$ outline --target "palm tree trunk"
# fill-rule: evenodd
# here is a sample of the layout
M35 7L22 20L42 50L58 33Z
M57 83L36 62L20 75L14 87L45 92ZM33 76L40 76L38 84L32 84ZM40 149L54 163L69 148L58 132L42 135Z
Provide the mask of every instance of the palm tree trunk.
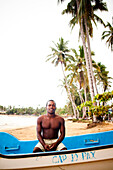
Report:
M96 79L94 75L94 81L95 85L96 95L99 94L98 91L97 84L96 83Z
M90 90L91 98L93 102L94 95L95 97L94 90L93 82L92 71L90 65L90 60L88 56L86 45L85 38L83 30L83 19L81 19L80 29L81 31L81 36L83 44L84 51L85 55L86 64L88 76Z
M92 60L91 62L89 55L88 57L86 46L84 34L83 29L82 18L81 21L81 35L83 43L83 47L85 52L85 56L87 69L89 82L90 91L91 97L92 102L93 100L95 95L94 90L94 84L93 80L94 80L92 75L91 64ZM93 121L95 116L93 113ZM96 104L97 103L93 104L96 105Z
M84 77L84 83L83 88L84 90L85 102L87 101L87 96L86 85L86 81Z
M72 106L75 118L77 118L78 109L76 107L75 103L71 95L70 89L68 84L67 81L64 71L62 62L61 64L62 70L64 77L66 85L69 98L72 104ZM77 109L77 113L76 114L76 109Z
M97 86L96 83L93 71L92 61L91 52L90 42L88 29L87 25L87 21L85 17L85 24L86 32L86 36L88 47L89 60L90 62L91 72L93 80L93 86L94 84L96 94L98 94Z
M86 86L86 82L84 78L84 84L83 88L84 90L85 102L87 101L87 97ZM83 119L86 115L86 113L87 107L84 107L83 117L82 117Z
M82 104L84 102L84 100L81 94L80 89L80 82L78 80L78 87L77 85L78 89L78 91L80 98Z
M80 97L81 103L81 104L85 102L81 94L80 89L81 88L78 88L78 92ZM86 107L83 107L82 112L83 112L83 116L82 117L84 118L86 114Z
M83 18L81 18L81 20L79 22L81 32L81 36L83 44L83 45L85 56L86 63L88 76L89 83L91 98L93 102L94 95L95 96L94 92L93 79L92 75L92 71L90 67L90 58L88 57L86 45L84 33L83 28ZM76 0L77 6L78 11L79 9L79 4L80 4L79 0Z
M88 47L88 51L90 64L91 72L92 79L93 81L92 82L95 88L96 93L98 93L96 82L93 72L92 60L91 53L91 49L90 45L89 34L87 25L87 21L85 17L85 24L86 32L86 36ZM98 103L95 102L94 105L96 105L94 106L99 105L99 101ZM93 121L94 119L94 114L93 116ZM95 97L95 94L94 95Z
M77 107L75 103L76 111L76 117L75 118L79 119L79 114L80 116L79 109L78 111ZM74 102L75 100L75 98L73 94L72 98Z

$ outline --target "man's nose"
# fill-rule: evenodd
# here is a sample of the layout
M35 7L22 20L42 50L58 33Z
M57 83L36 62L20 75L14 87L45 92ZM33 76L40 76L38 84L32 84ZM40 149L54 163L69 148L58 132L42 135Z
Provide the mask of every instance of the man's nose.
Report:
M51 105L50 108L54 108L54 105Z

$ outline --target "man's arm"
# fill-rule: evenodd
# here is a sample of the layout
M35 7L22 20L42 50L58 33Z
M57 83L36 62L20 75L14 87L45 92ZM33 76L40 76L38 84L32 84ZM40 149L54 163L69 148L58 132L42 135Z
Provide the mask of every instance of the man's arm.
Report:
M42 128L42 116L38 118L37 121L37 137L39 141L43 146L46 151L50 151L50 149L48 145L46 145L41 134Z
M60 125L61 123L60 128L60 135L57 141L50 146L51 151L52 150L56 150L57 146L62 142L65 136L65 122L63 118L60 118Z

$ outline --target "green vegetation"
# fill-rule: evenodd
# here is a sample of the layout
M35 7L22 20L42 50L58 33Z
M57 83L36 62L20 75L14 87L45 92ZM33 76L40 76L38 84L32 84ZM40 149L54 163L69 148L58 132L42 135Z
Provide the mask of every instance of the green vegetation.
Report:
M104 27L110 29L105 31L102 33L102 40L106 38L108 38L106 41L106 42L108 45L108 47L111 47L111 51L113 51L113 27L108 21L107 23L108 24ZM113 18L112 17L112 19L113 19Z
M46 108L44 107L38 108L38 106L35 110L33 107L23 108L24 107L20 108L17 108L10 106L8 108L0 105L0 114L9 115L33 115L37 116L41 115L46 114ZM62 115L66 115L64 114L68 111L64 108L63 109L61 108L57 108L56 110L56 114Z
M8 108L1 106L0 107L0 114L16 115L37 115L38 116L45 113L46 111L46 109L44 107L40 108L37 107L35 110L33 107L23 108L17 108L9 106Z
M113 105L112 101L113 97L113 91L110 92L106 92L102 94L99 94L95 96L93 102L91 101L87 101L84 103L83 103L79 106L78 107L79 111L80 110L84 107L88 107L89 108L89 112L88 113L92 118L93 120L93 115L95 115L100 118L102 118L104 116L108 116L109 113L111 118L113 115ZM97 103L98 103L98 105L94 104ZM108 103L109 101L109 105Z

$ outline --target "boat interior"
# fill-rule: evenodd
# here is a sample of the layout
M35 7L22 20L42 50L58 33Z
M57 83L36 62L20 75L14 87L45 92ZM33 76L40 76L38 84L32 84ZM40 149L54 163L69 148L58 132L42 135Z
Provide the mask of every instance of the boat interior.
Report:
M90 134L81 135L77 136L65 137L65 139L63 141L64 144L67 148L67 150L74 150L90 148L95 147L100 147L108 145L113 145L113 131L105 131L107 132L102 132ZM7 155L16 154L31 154L33 153L33 149L38 142L38 140L26 141L21 141L19 140L15 137L10 134L4 132L0 132L0 154Z

